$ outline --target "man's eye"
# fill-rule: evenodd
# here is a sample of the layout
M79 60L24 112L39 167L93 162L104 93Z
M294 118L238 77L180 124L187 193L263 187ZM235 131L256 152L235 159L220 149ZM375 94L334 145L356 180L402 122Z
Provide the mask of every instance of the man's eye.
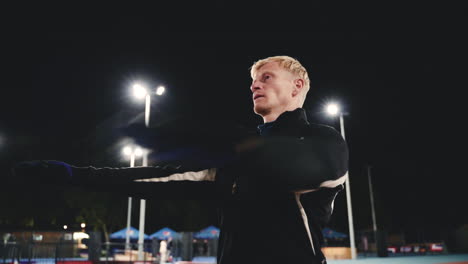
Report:
M272 77L269 75L265 75L264 78L264 80L270 79Z

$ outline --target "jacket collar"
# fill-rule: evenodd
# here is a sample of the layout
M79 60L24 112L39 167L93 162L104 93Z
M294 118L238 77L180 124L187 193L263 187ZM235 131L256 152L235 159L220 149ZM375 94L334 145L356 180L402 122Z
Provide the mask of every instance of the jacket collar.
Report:
M305 110L302 108L298 108L292 111L287 111L283 113L274 121L262 124L258 126L258 133L262 136L277 135L288 134L295 131L299 128L309 124L306 114Z

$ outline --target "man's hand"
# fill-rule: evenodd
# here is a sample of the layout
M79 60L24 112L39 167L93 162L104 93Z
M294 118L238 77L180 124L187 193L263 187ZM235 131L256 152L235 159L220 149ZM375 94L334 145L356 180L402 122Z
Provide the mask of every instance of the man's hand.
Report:
M70 165L64 162L52 160L33 160L31 161L27 161L21 162L15 165L12 169L12 182L16 183L25 184L62 184L70 182L72 178L72 169Z

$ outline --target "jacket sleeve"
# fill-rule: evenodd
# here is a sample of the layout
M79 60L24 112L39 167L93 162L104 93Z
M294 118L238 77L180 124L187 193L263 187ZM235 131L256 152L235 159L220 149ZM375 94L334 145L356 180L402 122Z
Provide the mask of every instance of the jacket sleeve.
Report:
M345 182L348 169L348 151L347 144L339 133L333 128L326 126L318 126L313 128L309 134L303 137L275 136L260 138L253 145L249 150L240 153L240 166L244 172L241 181L249 182L248 186L253 186L254 189L249 190L255 192L264 190L271 191L299 192L317 189L323 187L333 188Z
M180 166L129 167L127 168L112 168L78 167L72 166L72 178L71 182L73 185L83 187L91 190L113 192L144 198L197 199L213 199L215 194L214 182L216 174L216 169L187 168Z
M167 166L116 168L110 168L80 167L74 166L61 161L51 160L33 160L18 163L12 168L7 182L13 186L55 186L60 188L73 187L80 187L85 190L118 193L142 198L185 199L213 199L215 194L214 182L217 169L196 168L188 166Z

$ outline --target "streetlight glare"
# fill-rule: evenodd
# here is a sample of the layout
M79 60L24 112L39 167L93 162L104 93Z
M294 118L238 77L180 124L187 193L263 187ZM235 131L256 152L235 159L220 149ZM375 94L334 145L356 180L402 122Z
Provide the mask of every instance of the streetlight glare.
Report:
M134 152L135 156L139 157L143 155L143 150L139 147L137 147Z
M133 92L135 97L139 99L140 99L144 98L147 94L147 89L143 86L137 83L133 85Z
M156 91L157 96L158 95L162 95L165 91L165 87L163 86L159 86Z
M69 227L66 225L64 225L63 228L65 230Z
M128 156L132 154L132 148L129 146L125 146L122 151L124 155L127 155Z
M81 228L85 228L86 226L86 224L85 223L81 223L80 227L81 225Z
M326 107L326 109L327 113L333 116L337 115L340 111L339 106L335 103L329 103Z

